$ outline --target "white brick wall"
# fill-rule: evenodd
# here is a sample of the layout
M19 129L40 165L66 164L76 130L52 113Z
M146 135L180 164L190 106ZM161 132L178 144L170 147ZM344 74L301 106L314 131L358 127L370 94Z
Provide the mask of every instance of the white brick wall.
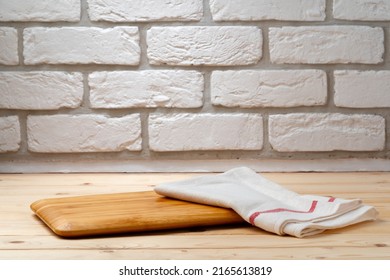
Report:
M240 107L244 108L259 107L287 107L308 106L325 105L327 98L327 83L326 72L319 70L280 70L266 71L240 70L238 71L213 71L211 78L211 97L213 105L220 105L228 107Z
M296 114L270 115L269 119L269 139L272 146L275 150L282 152L326 151L344 150L347 151L374 151L383 150L385 143L385 120L382 116L353 114L354 115L313 113L314 114L298 113Z
M390 107L390 71L372 71L340 70L334 72L335 86L335 104L340 107L361 108L369 108Z
M163 64L174 65L243 65L254 64L259 61L262 55L262 35L261 30L256 27L243 27L225 26L223 27L154 27L149 30L147 34L148 55L149 63L159 65Z
M48 153L101 152L111 152L127 150L137 151L141 149L141 128L140 119L138 114L134 114L123 117L115 118L111 118L100 115L30 115L27 120L28 144L28 149L33 152Z
M28 161L96 160L100 161L133 160L237 160L289 159L310 160L352 158L390 160L390 1L384 0L158 0L151 1L133 0L114 1L102 0L43 0L39 1L17 0L10 1L0 0L0 169L3 162Z
M39 27L34 28L28 28L24 30L24 62L31 65L38 64L106 64L137 65L140 59L139 34L137 27L116 27L112 28L78 27L46 28Z
M83 78L81 73L57 72L24 72L15 71L11 72L0 72L0 108L11 109L36 110L52 110L62 108L75 108L81 105L83 94Z
M0 117L0 153L10 152L14 152L18 150L19 150L21 139L20 129L20 125L18 117L14 116L10 116L6 117Z
M153 114L149 116L149 145L151 150L163 152L172 151L211 150L257 150L262 149L263 143L263 121L261 115L257 114L175 114L171 115Z
M5 27L0 27L0 66L1 64L10 65L16 65L19 63L18 50L18 42L17 31L15 28Z
M227 21L240 20L244 21L261 20L271 20L314 21L321 21L325 19L325 0L261 0L263 1L255 0L210 0L210 7L213 18L216 21Z
M269 32L271 61L274 63L318 64L335 63L354 63L377 64L383 62L384 48L384 34L383 29L379 27L355 26L327 26L299 27L287 26L279 28L270 28Z
M173 108L197 108L202 106L203 102L203 93L204 83L202 74L196 71L168 70L163 71L126 71L104 72L94 72L89 76L90 96L90 100L92 108L130 108L134 107L143 108L166 107Z
M169 1L163 0L146 1L142 0L127 0L117 1L95 0L88 0L89 9L88 10L90 19L94 21L126 22L164 21L196 21L201 19L203 14L203 0L194 0L190 1L186 0L173 0Z
M80 20L80 0L41 0L37 1L25 0L0 0L0 21L39 21L43 22L62 21L74 22Z
M386 0L333 0L333 15L335 19L356 20L371 21L390 20L390 1Z

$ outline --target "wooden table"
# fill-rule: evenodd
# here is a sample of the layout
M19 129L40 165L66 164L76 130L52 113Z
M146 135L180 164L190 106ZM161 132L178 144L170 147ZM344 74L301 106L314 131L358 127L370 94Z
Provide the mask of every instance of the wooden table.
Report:
M199 173L163 174L156 173L138 174L124 174L0 174L0 259L217 259L390 259L390 173L265 173L264 176L296 192L308 194L330 195L343 198L361 198L367 204L374 205L380 213L379 220L330 231L312 237L301 239L285 236L279 237L248 225L214 227L133 234L83 239L64 239L56 236L33 214L29 207L32 202L44 198L106 193L152 190L153 186L162 182L173 181L203 175Z

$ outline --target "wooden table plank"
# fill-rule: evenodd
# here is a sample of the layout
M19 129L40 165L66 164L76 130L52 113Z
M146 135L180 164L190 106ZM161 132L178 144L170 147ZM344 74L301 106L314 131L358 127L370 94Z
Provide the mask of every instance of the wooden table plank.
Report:
M164 173L146 174L0 174L0 259L390 259L390 194L390 173L374 173L265 173L264 176L294 191L305 194L330 195L347 198L361 198L364 202L375 206L380 213L379 220L330 231L312 237L300 239L286 236L282 237L265 232L249 225L245 226L207 227L200 228L91 238L85 239L63 239L56 236L38 219L34 216L29 208L30 203L41 198L151 190L153 186L165 182L174 181L202 175L189 173L171 174Z
M24 250L27 246L30 250L53 249L149 249L235 249L239 250L243 249L284 248L290 248L299 249L317 247L320 243L322 247L355 247L369 248L382 247L390 254L390 242L389 235L385 233L375 234L375 239L370 239L367 234L350 234L346 233L340 234L324 234L319 237L305 238L301 239L287 236L282 237L270 234L259 230L257 235L207 235L207 241L203 235L172 235L168 232L156 234L149 234L110 238L69 239L53 238L47 238L47 236L26 236L18 238L15 236L3 236L0 245L0 250Z
M163 249L147 249L127 250L129 249L117 250L108 249L102 250L75 250L71 249L61 250L6 250L0 251L0 260L9 259L23 259L46 260L50 259L63 260L71 259L72 260L86 259L91 260L146 260L150 259L157 260L161 259L168 260L211 260L215 259L230 260L259 260L280 259L284 260L297 259L301 260L310 259L317 259L321 260L326 259L339 260L337 259L360 260L374 259L377 260L389 260L389 252L381 248L369 249L360 248L315 247L310 248L294 249L284 248L240 249L242 250L232 249Z

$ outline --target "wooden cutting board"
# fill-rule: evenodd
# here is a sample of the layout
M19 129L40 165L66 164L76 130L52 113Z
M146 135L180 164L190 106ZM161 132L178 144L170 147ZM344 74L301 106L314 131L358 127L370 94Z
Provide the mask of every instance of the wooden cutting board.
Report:
M138 192L94 195L71 197L42 199L31 204L31 208L42 221L54 232L58 235L65 237L74 237L147 231L170 229L185 228L200 226L220 225L242 223L243 219L237 214L233 210L199 204L163 197L152 191Z

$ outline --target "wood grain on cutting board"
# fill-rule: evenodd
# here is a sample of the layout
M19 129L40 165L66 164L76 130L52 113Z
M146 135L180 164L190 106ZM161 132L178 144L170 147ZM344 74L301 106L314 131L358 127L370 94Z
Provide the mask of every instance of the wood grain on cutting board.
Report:
M240 223L244 222L242 218L232 210L182 201L163 197L152 191L136 192L93 195L71 197L43 199L35 202L31 205L31 209L36 213L38 217L42 220L57 234L64 237L76 237L106 234L123 233L158 230L204 226Z

